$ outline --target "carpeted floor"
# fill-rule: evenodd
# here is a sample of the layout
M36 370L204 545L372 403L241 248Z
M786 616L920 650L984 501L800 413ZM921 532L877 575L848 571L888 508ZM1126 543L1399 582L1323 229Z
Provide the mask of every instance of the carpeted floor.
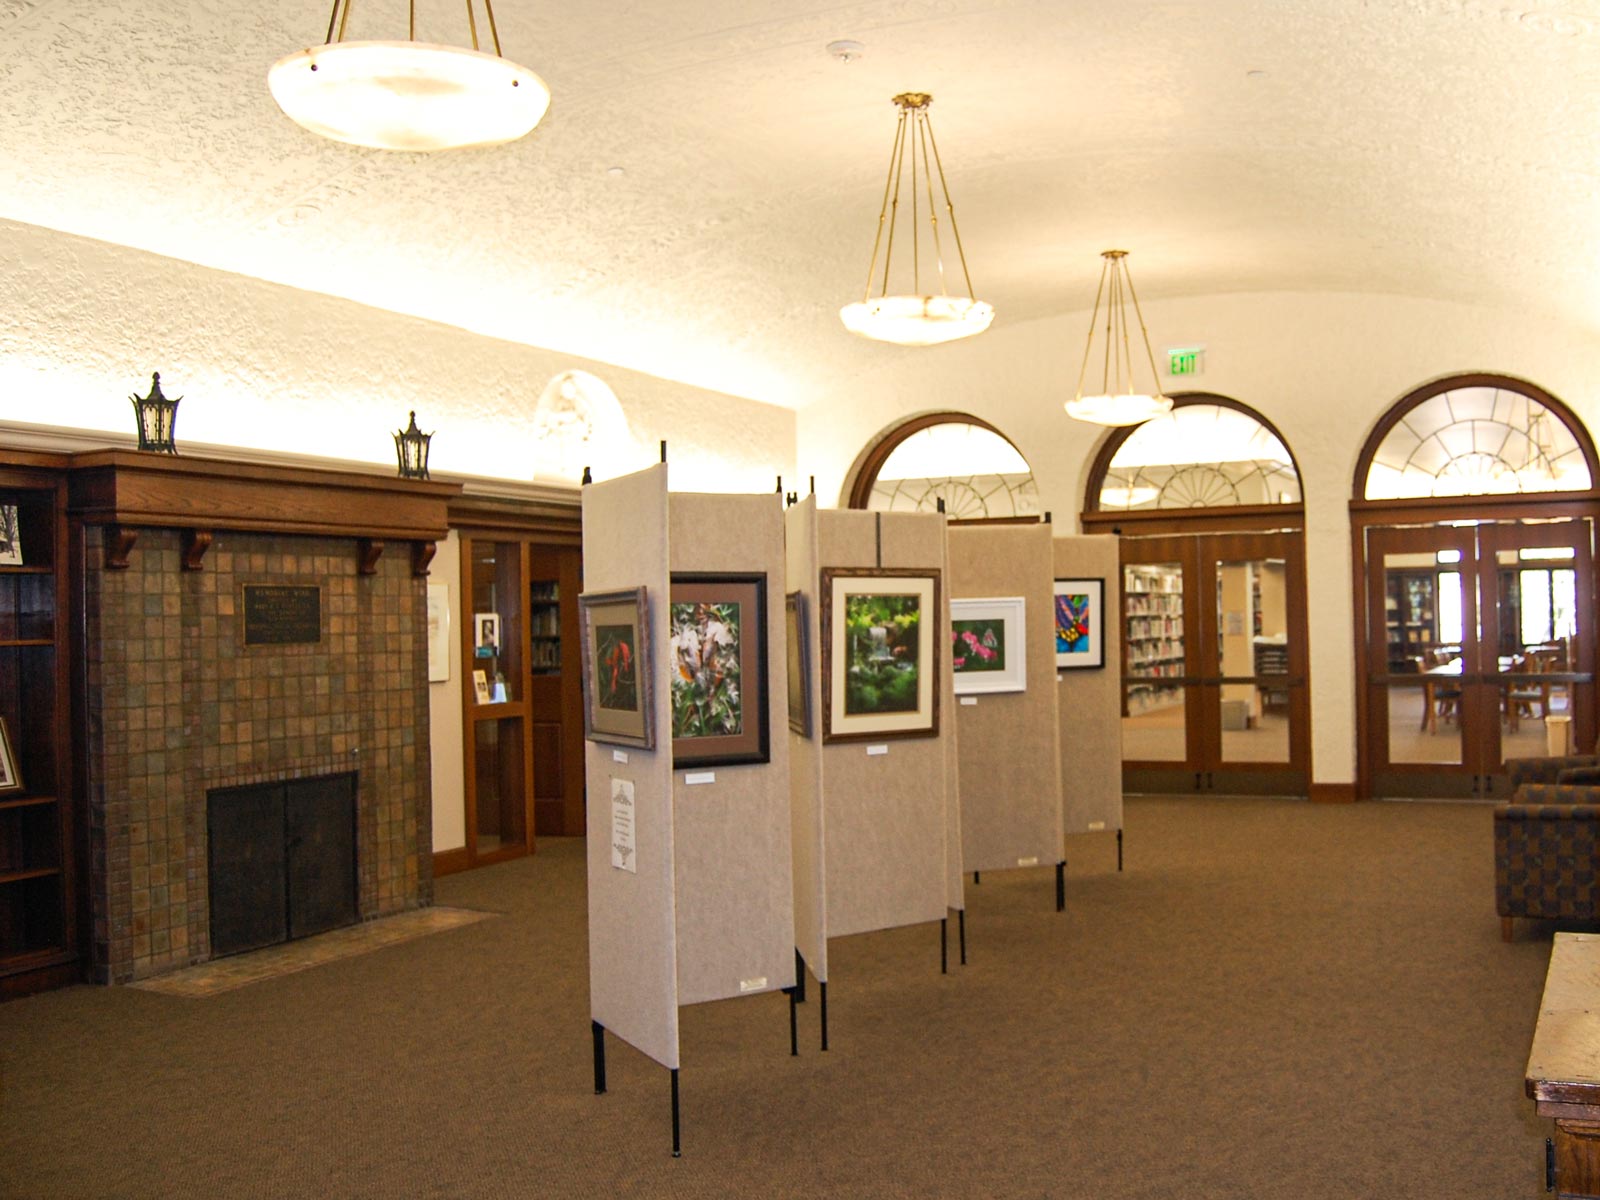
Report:
M990 873L968 891L969 966L940 977L936 924L839 939L831 948L830 1052L818 1053L815 991L801 1010L802 1056L789 1057L787 1000L765 995L683 1010L683 1158L670 1158L667 1072L612 1039L607 1096L592 1095L581 842L546 840L534 858L441 880L438 903L506 915L200 999L84 986L0 1006L0 1197L921 1197L1250 1198L1540 1196L1545 1133L1521 1087L1552 930L1529 924L1506 946L1493 910L1489 808L1428 803L1327 806L1264 800L1139 799L1127 805L1127 872L1118 875L1111 836L1070 841L1066 914L1056 914L1050 869Z

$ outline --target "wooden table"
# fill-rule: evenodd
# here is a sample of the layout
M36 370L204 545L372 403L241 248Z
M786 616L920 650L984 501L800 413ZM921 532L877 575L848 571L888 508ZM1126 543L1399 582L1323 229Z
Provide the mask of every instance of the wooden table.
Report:
M1535 1101L1537 1114L1555 1119L1554 1164L1556 1193L1561 1200L1597 1200L1600 1196L1600 934L1556 933L1526 1075L1526 1093Z

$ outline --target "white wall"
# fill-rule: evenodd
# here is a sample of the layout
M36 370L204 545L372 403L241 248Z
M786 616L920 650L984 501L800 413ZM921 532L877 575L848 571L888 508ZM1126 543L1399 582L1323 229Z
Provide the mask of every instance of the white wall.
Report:
M450 675L447 681L429 683L433 852L464 848L466 836L464 804L464 762L465 758L460 638L460 623L464 618L460 589L460 540L454 531L440 544L430 565L429 584L445 584L449 591L449 651Z
M1566 402L1592 430L1600 423L1600 335L1544 317L1392 296L1289 294L1227 295L1143 305L1154 348L1205 345L1205 374L1162 385L1221 393L1256 408L1278 427L1301 467L1306 506L1314 781L1345 784L1355 777L1355 684L1348 505L1357 455L1372 426L1397 399L1424 382L1457 372L1490 371L1530 379ZM1039 485L1042 505L1065 529L1081 510L1089 468L1105 431L1067 419L1061 407L1076 384L1088 322L1087 314L997 327L973 340L921 351L884 347L884 367L800 414L797 467L801 476L814 472L823 502L835 504L860 451L910 414L945 409L970 411L1000 428L1030 461Z

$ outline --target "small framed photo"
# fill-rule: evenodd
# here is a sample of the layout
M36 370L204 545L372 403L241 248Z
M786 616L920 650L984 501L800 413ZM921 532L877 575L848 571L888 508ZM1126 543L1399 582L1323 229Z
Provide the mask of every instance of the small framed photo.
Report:
M488 704L492 702L492 696L486 670L481 669L474 669L472 673L475 701L479 704Z
M4 719L0 717L0 795L23 792L25 788L17 763L8 726Z
M672 752L674 768L764 762L770 761L766 645L766 574L722 574L676 573L672 575L669 613L670 702L672 715Z
M643 585L633 589L580 595L582 679L583 684L585 735L589 740L651 750L655 748L652 683L653 661L649 634L647 590Z
M813 718L811 703L811 659L809 639L808 608L804 594L796 590L785 597L786 654L787 664L788 716L790 729L807 740L812 736Z
M1055 662L1058 669L1097 669L1105 667L1105 650L1104 579L1058 579L1054 581Z
M500 644L500 616L496 613L474 613L473 621L475 657L484 658L498 656Z
M955 694L1020 692L1026 690L1025 598L1021 597L951 599L951 667Z
M19 507L17 505L5 504L0 506L0 566L18 566L23 565Z
M821 574L821 663L823 743L938 736L940 577L936 570L826 569Z

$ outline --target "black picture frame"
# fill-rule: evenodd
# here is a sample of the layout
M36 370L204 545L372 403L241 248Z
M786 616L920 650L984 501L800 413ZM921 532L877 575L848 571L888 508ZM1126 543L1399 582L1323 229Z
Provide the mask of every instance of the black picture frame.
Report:
M812 662L808 616L809 605L803 592L795 591L785 596L788 709L789 728L803 738L809 739L813 736L814 718L812 699Z

